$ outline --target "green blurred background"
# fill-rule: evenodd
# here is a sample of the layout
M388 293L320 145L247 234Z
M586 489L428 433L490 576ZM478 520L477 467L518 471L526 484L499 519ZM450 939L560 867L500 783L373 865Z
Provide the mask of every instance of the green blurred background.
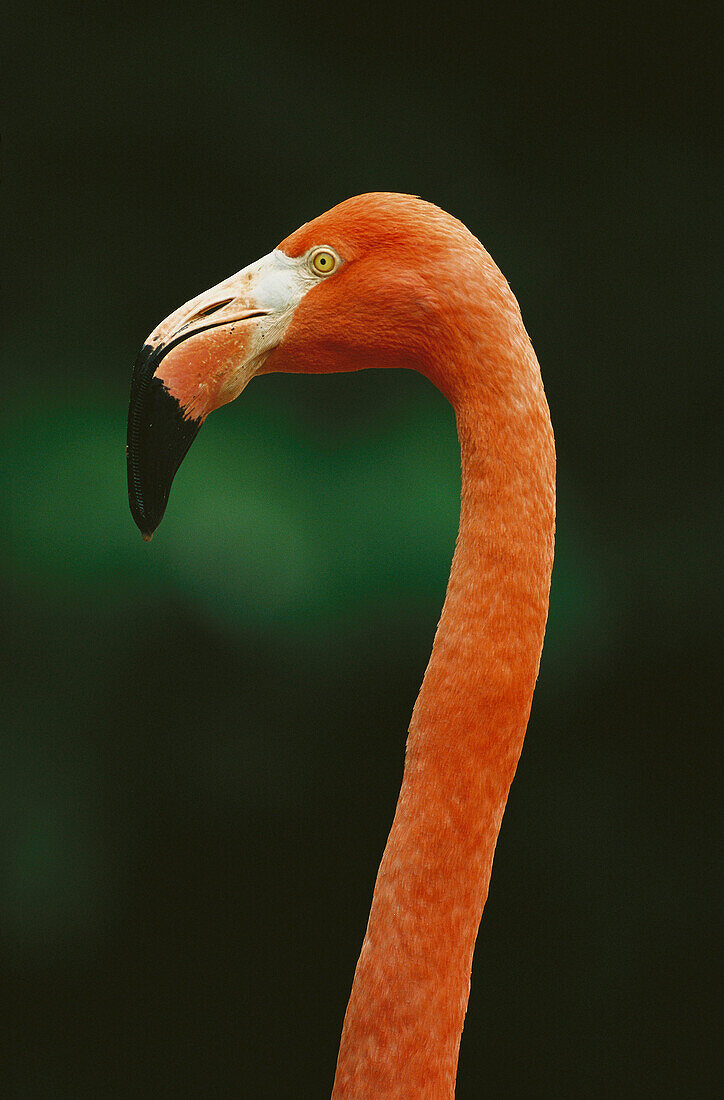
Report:
M501 834L461 1050L458 1097L715 1096L715 706L715 378L714 132L706 116L717 72L704 9L632 2L601 6L504 5L474 11L291 5L144 6L36 5L5 17L3 402L3 667L0 926L9 1045L1 1094L22 1097L324 1097L330 1092L341 1022L401 774L405 732L441 607L457 525L459 471L453 413L429 383L402 372L262 379L207 424L177 478L165 521L150 547L142 542L127 509L124 448L129 371L144 336L177 305L266 252L294 228L350 194L381 189L415 192L455 213L481 238L511 281L541 362L558 440L560 508L550 624L528 737Z

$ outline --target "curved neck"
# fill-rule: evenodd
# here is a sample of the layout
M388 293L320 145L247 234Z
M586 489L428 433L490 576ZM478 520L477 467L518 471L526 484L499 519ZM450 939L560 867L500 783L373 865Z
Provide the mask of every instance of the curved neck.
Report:
M549 415L535 356L513 301L496 333L466 350L453 396L461 448L462 482L460 527L446 597L431 657L410 724L403 781L392 828L377 878L371 912L344 1023L333 1097L385 1100L400 1096L440 1100L454 1096L459 1044L468 1000L473 949L490 879L494 850L508 793L522 747L543 643L553 553L555 460Z

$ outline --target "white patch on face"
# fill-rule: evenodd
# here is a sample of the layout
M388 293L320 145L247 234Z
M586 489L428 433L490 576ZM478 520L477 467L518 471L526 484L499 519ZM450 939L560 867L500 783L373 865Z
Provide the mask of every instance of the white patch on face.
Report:
M247 267L227 281L228 289L233 289L243 302L246 293L257 309L268 311L266 315L256 319L251 339L250 354L246 363L241 366L239 381L243 378L243 386L258 371L269 354L280 343L297 307L306 293L326 278L333 277L343 262L331 247L322 244L315 246L300 257L291 257L276 249ZM328 276L315 271L309 261L321 247L337 258L336 266ZM216 289L222 291L225 284Z
M243 285L247 283L256 308L269 311L267 315L258 319L254 337L254 347L255 357L265 357L281 340L299 303L306 293L322 280L310 270L307 255L293 258L276 249L249 266L229 281L239 288L239 296L243 297Z
M188 302L164 320L146 341L153 346L174 341L175 345L161 361L158 375L189 415L202 415L237 396L259 370L270 353L281 341L301 300L308 291L329 276L315 271L311 262L316 248L295 259L277 249ZM337 255L325 245L325 251Z
M303 296L318 280L309 269L306 256L293 258L276 249L242 270L234 280L244 277L253 282L254 294L260 308L267 308L276 312L285 312L296 307Z

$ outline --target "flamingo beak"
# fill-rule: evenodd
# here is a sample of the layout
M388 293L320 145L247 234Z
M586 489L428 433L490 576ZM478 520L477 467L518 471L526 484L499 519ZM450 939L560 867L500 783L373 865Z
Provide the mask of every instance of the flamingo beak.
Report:
M145 540L149 541L165 512L172 480L209 412L234 399L243 390L281 338L293 303L284 292L289 281L288 269L292 261L276 251L194 299L170 315L148 337L139 354L132 375L127 438L128 493L131 513Z
M147 342L140 351L133 370L127 429L127 465L128 493L131 512L144 540L149 541L164 514L173 478L203 422L202 418L186 417L180 403L164 386L156 371L163 356L164 347Z

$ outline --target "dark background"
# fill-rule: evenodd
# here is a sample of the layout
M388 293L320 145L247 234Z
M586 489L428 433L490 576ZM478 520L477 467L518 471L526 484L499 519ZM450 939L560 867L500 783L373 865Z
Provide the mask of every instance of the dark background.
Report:
M476 12L316 5L36 5L4 18L2 478L7 481L2 528L3 659L0 926L9 1043L2 1094L17 1097L327 1097L331 1087L340 1027L401 774L405 732L441 607L456 530L459 480L453 413L424 379L401 372L261 379L205 427L177 480L165 522L150 547L143 544L127 510L124 449L129 371L144 336L178 304L267 252L296 226L349 195L376 189L415 192L455 213L482 239L512 283L541 362L558 441L560 508L549 630L526 746L506 814L478 945L460 1061L458 1097L715 1096L717 874L715 551L716 310L714 128L714 7L677 9L634 1L604 6L481 5Z

